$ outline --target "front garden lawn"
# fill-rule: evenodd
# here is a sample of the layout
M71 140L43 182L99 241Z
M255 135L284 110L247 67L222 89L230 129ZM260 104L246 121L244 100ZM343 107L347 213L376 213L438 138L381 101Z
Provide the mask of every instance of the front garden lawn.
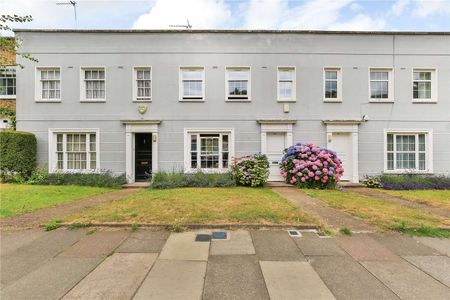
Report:
M379 190L393 196L400 197L406 200L424 204L435 207L442 208L450 210L450 190Z
M161 190L145 190L131 195L127 198L100 205L70 217L65 221L80 223L124 223L171 224L175 225L192 224L226 224L230 223L237 224L312 224L316 222L313 218L304 213L284 198L267 188L255 188L234 187L230 188L184 188Z
M34 211L43 208L52 206L66 202L84 198L111 191L114 189L107 188L76 186L44 186L30 185L8 184L0 184L0 218L8 217L22 214Z
M438 228L442 227L450 227L450 220L433 214L421 211L417 209L407 207L378 198L370 197L349 191L329 190L314 190L306 189L302 191L312 197L322 200L332 207L345 211L383 229L391 229L415 235L446 237L450 237L450 231Z

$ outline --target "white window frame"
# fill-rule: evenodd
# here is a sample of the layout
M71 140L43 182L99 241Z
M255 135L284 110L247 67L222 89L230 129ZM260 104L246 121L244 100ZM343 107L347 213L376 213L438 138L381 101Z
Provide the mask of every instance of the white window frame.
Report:
M417 67L418 68L413 68L411 74L411 98L413 103L437 103L438 95L438 72L437 68L427 67L424 68L420 67L421 68ZM414 72L431 72L431 98L429 99L415 99L414 96Z
M394 73L393 68L385 67L369 67L368 72L368 89L369 93L368 98L369 98L369 102L381 103L386 102L394 102ZM372 98L371 95L371 74L372 70L374 72L388 72L388 98L381 98L383 99L376 98Z
M384 129L384 150L383 154L384 158L384 173L391 174L408 174L412 173L417 174L433 174L433 129ZM396 169L396 135L416 135L416 161L417 169ZM419 170L418 167L419 160L418 155L418 134L425 134L425 156L426 170ZM394 134L393 140L394 146L393 154L394 153L394 170L388 170L387 155L387 134Z
M324 103L325 102L342 102L342 68L340 67L334 66L328 66L323 68L323 87L322 94ZM326 72L329 71L337 71L337 98L327 98L325 97L326 85Z
M87 102L85 103L94 102L94 103L101 102L106 102L107 94L107 76L106 67L104 66L81 66L80 69L80 102ZM86 98L86 92L85 75L85 71L88 70L98 70L103 68L104 74L105 90L105 94L104 98L92 98L90 99Z
M151 102L152 100L153 86L153 78L152 80L153 75L153 71L151 66L133 66L132 71L132 78L133 82L132 87L132 101L141 103L142 102ZM138 99L137 75L137 70L144 70L148 69L151 70L150 71L150 96L148 97L139 97L143 99ZM106 75L105 73L105 77L106 79Z
M99 128L48 128L48 152L49 158L48 171L51 173L61 172L68 173L96 173L100 171L100 132ZM90 158L87 162L87 168L74 170L75 169L67 169L67 162L66 141L64 137L63 141L63 154L64 152L63 165L64 163L63 169L57 169L57 157L56 153L57 147L57 139L56 134L75 134L77 133L82 134L96 134L96 169L88 169L90 162ZM89 147L87 140L87 147Z
M252 71L250 66L226 66L225 69L225 96L226 102L250 102L251 100L251 75ZM248 75L247 94L247 98L240 99L236 99L230 98L229 93L228 95L229 83L229 78L230 70L244 70L244 69L248 71Z
M207 173L223 173L229 171L231 167L232 161L234 157L235 146L234 145L235 141L234 136L234 129L214 128L184 128L184 171L187 173L191 173L202 170L200 171ZM222 139L223 138L219 138L219 150L220 148L219 157L219 168L213 169L191 168L191 141L190 137L193 133L198 135L205 134L220 134L220 137L224 134L229 135L228 146L229 164L228 168L223 168L222 165ZM200 149L198 148L197 151L198 152L197 156L198 166L200 166ZM200 147L200 141L197 137L197 148Z
M277 69L277 101L280 102L296 102L296 67L294 66L278 66ZM293 73L292 86L292 94L290 98L285 98L281 97L280 92L280 71L285 71L288 70L292 72Z
M180 66L179 69L179 101L182 102L204 102L205 100L205 90L206 86L205 81L205 67L203 66ZM196 96L195 97L189 96L184 96L183 78L182 73L183 75L183 70L201 70L202 72L202 93L201 98L200 98Z
M16 99L17 89L17 70L16 66L0 66L1 68L6 69L10 69L14 70L15 74L15 89L16 93L13 95L0 95L0 99Z
M35 68L35 101L38 102L52 103L53 102L61 102L62 96L62 68L59 66L40 66ZM49 99L43 99L42 96L41 72L41 71L46 70L59 70L60 74L59 83L60 81L60 96L59 98Z

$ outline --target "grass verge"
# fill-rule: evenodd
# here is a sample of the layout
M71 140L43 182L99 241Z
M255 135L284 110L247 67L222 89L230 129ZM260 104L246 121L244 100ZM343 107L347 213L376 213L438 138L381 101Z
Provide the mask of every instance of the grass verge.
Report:
M130 195L128 198L107 203L86 210L78 214L69 217L65 221L84 223L98 223L109 222L137 224L141 223L154 224L175 224L179 226L187 224L223 224L227 223L234 224L301 224L313 224L317 221L300 210L288 201L267 188L255 188L234 187L230 188L183 188L163 190L146 190Z
M0 184L0 191L1 195L0 200L0 218L9 217L31 212L43 208L52 206L66 202L80 199L101 194L106 192L113 191L113 189L107 188L76 186L40 186L13 184Z
M406 200L419 203L428 205L434 207L442 208L450 210L450 190L404 190L400 191L390 190L379 190L379 191L393 196L400 197Z
M395 230L414 235L420 235L444 237L450 237L450 231L438 227L446 227L450 226L450 220L425 212L413 208L405 207L399 204L372 197L362 195L349 191L327 190L301 190L305 193L310 196L326 202L332 207L345 211L383 229L388 229Z

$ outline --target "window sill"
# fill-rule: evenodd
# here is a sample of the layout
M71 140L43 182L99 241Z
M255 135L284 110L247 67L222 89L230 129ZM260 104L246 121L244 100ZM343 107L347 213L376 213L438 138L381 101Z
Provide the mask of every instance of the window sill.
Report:
M195 169L187 169L183 172L190 174L198 172L209 173L207 174L221 173L225 173L230 171L230 169L229 168L223 169L225 168L219 169L212 169L199 168Z
M48 171L51 173L70 174L95 174L103 172L99 168L97 169L59 169L55 169Z
M328 103L342 103L342 100L338 99L324 99L323 102Z
M437 100L429 99L414 99L413 98L412 103L425 104L436 104L437 102Z
M50 100L40 99L36 99L35 102L38 103L61 103L61 99Z
M147 99L145 100L134 100L131 102L136 103L148 103L153 101L151 99Z
M178 102L205 102L205 99L204 98L198 99L183 98L178 100L180 101Z
M296 101L296 99L277 99L277 102L282 103L295 103Z
M2 95L1 94L0 99L5 100L16 100L17 96L16 98L16 95Z
M369 99L369 103L394 103L394 100L388 99L383 99L379 100L375 99Z
M83 103L105 103L106 101L106 99L97 100L93 99L81 99L80 102Z
M227 102L251 102L251 99L228 99L228 98L224 101Z
M423 171L407 169L408 170L384 170L383 173L386 174L396 174L400 175L409 174L433 174L433 172L427 170L423 170Z

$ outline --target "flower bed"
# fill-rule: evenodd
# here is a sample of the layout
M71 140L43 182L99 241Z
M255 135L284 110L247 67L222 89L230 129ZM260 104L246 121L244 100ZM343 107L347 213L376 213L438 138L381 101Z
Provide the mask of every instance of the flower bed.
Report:
M298 143L286 149L280 165L281 174L286 180L286 182L304 188L334 188L337 181L339 181L344 171L340 160L334 151L319 147L311 143L304 144Z

